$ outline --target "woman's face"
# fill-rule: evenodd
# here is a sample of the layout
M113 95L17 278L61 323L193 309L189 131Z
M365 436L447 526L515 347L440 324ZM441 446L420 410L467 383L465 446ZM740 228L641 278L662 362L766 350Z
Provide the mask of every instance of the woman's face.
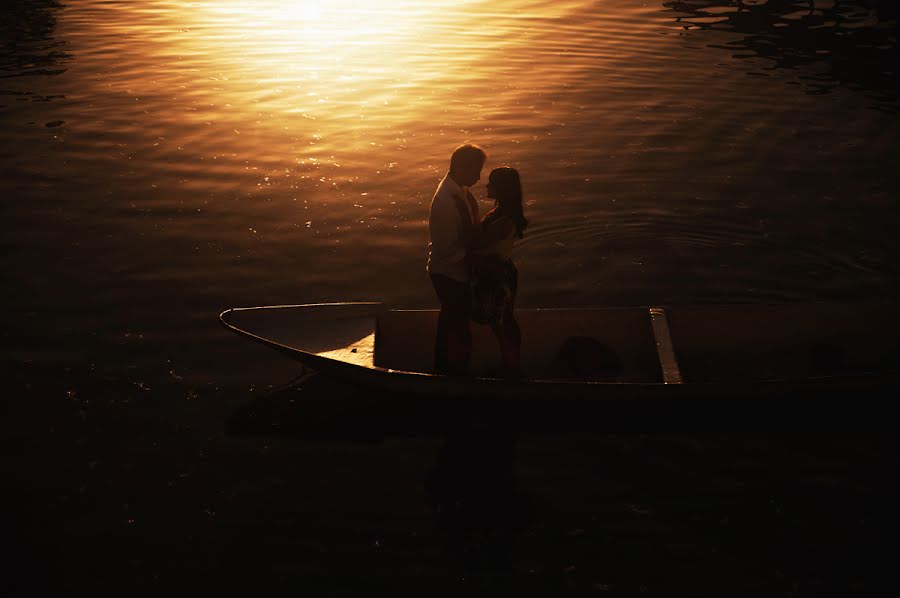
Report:
M493 199L498 199L495 186L489 181L486 183L487 197Z

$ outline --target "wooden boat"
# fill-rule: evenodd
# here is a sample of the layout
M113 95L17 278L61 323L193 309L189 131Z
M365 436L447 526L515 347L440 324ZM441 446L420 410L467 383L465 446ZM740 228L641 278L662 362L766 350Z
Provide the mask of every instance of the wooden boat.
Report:
M226 327L322 372L374 388L449 396L488 396L500 398L582 398L594 400L671 399L737 399L855 397L893 393L900 383L900 320L893 317L891 305L825 304L736 305L632 308L522 309L516 312L522 331L522 380L504 380L490 374L500 368L499 347L489 328L473 323L473 351L470 377L455 377L432 374L437 310L397 310L376 302L352 302L227 309L219 318Z

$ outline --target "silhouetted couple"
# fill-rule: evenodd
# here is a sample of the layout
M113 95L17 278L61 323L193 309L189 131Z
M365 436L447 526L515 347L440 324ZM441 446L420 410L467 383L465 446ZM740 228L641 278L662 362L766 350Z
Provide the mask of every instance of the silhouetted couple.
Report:
M429 252L427 268L440 303L435 346L435 372L440 374L467 375L472 348L470 320L490 325L499 342L502 361L501 377L517 377L520 373L520 355L521 333L513 311L519 274L511 259L513 244L517 238L522 238L527 222L523 214L521 185L518 172L509 166L492 169L486 187L487 197L495 201L494 207L479 220L478 205L469 188L479 181L487 155L482 149L474 145L462 145L453 152L448 174L441 180L433 197L429 218Z

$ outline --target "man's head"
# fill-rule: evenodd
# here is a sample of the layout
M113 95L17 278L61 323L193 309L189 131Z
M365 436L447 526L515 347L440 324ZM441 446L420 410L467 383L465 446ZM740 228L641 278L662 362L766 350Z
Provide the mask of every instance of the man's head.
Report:
M468 187L474 184L479 180L483 166L487 156L483 149L475 145L467 144L456 148L452 154L449 174L454 181L462 186Z

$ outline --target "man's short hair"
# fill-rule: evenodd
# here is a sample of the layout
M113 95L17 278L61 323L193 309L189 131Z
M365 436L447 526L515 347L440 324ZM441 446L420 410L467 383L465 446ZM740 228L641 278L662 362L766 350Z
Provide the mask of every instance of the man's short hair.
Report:
M487 158L486 152L481 148L476 145L470 144L464 144L455 149L451 157L450 169L455 170L459 167L465 164L476 164L483 165Z

